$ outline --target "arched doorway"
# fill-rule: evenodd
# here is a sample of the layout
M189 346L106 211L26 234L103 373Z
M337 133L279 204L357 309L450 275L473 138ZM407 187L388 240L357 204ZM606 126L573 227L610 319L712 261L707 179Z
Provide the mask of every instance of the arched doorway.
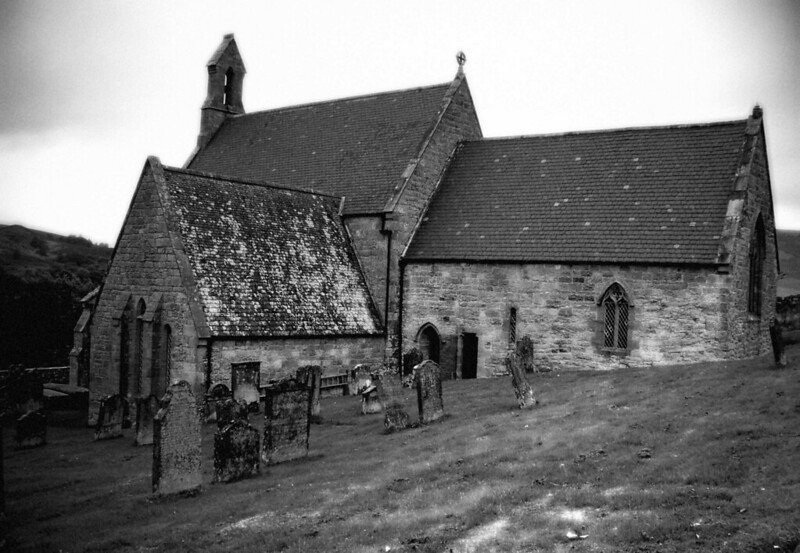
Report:
M430 324L426 324L419 331L417 340L423 360L428 359L440 364L440 351L441 339L439 334L435 327Z

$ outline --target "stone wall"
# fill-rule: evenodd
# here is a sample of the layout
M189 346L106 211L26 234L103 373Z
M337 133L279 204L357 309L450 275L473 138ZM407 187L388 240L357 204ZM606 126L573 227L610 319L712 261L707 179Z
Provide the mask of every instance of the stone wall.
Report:
M289 339L214 340L211 347L211 385L221 383L231 387L231 364L235 363L256 362L260 363L260 381L263 386L270 381L294 376L297 369L306 365L320 365L324 374L332 374L345 373L357 365L363 363L379 365L382 359L384 341L382 336L379 336Z
M531 336L534 346L534 364L539 369L605 369L629 366L645 366L717 360L743 356L742 352L729 335L724 314L730 293L731 275L717 273L713 268L681 268L654 266L435 263L431 264L409 264L405 269L403 343L405 350L416 346L417 331L426 323L435 324L443 341L457 346L440 350L453 352L454 360L441 359L443 368L448 361L460 368L459 336L466 332L478 334L478 376L505 374L504 359L508 349L509 317L512 306L517 310L516 337ZM598 301L613 282L621 284L627 293L630 304L629 350L626 355L611 354L603 348L603 313Z
M369 290L382 322L385 320L386 270L387 256L387 236L381 233L381 216L356 216L345 218L345 224Z
M391 272L389 280L389 304L387 322L387 360L399 363L399 267L399 260L438 185L449 160L459 142L468 139L480 138L482 134L467 83L463 79L456 89L448 92L452 98L407 182L387 223L387 229L393 231L391 253Z
M196 394L202 384L201 374L197 372L198 360L197 335L159 196L150 165L148 163L137 188L115 249L108 274L105 280L91 324L90 385L91 394L90 423L96 419L98 398L120 392L119 380L122 350L121 341L122 315L128 305L128 326L129 332L127 349L130 360L128 395L136 395L138 382L134 382L135 322L135 309L141 298L149 307L153 301L160 301L158 326L151 322L144 323L144 363L142 379L146 381L157 359L152 356L153 333L169 324L172 334L170 381L185 380L193 384Z

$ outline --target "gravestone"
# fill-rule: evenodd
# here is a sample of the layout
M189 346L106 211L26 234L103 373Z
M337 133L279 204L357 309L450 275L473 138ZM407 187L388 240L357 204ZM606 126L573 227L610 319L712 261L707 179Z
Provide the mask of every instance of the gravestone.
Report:
M537 402L533 394L533 391L520 365L516 354L509 352L505 359L506 368L512 374L512 383L520 409L530 408L535 406Z
M423 362L423 357L420 351L416 348L412 348L407 352L403 356L403 375L409 375L413 374L413 369L419 364Z
M43 410L41 409L34 411L29 411L18 418L16 422L16 432L15 439L17 449L32 448L41 446L46 443L46 435L47 425L46 416Z
M420 424L427 424L436 421L444 416L442 393L441 372L438 364L430 360L426 360L414 368L414 382L417 394L419 415Z
M159 401L153 394L145 398L137 398L136 423L136 430L135 441L136 445L153 445L153 420L159 409Z
M532 373L535 371L534 360L534 351L533 342L530 336L526 335L516 343L516 351L517 361L523 373Z
M377 414L382 412L383 408L378 392L376 384L371 384L361 392L362 401L361 399L361 414Z
M259 390L260 386L260 362L249 362L247 363L236 363L231 365L232 387L232 394L233 398L243 400L248 406L251 412L258 412L259 408L260 394Z
M247 405L244 401L228 398L216 404L216 418L218 429L222 429L238 419L247 422L249 414L249 410Z
M311 421L317 423L321 421L320 412L320 399L321 389L322 367L314 365L307 365L297 369L296 374L296 381L303 383L311 389Z
M381 374L376 375L377 380L376 384L377 388L378 396L384 408L384 428L386 432L392 432L405 429L411 426L410 418L404 407L402 400L402 384L399 376L392 366L385 367Z
M123 424L127 402L123 397L118 394L105 397L101 400L99 413L95 429L94 440L103 440L121 437Z
M181 380L169 387L161 402L161 407L154 419L154 438L152 480L153 495L160 496L184 492L192 492L199 489L202 481L201 464L201 429L196 402L189 383Z
M365 364L358 364L350 373L351 377L349 387L349 395L356 395L360 394L368 387L372 384L372 378L370 366Z
M44 408L44 398L43 385L40 379L31 371L27 371L20 365L13 365L9 371L9 375L6 381L6 388L8 391L9 402L13 407L15 415L19 416L29 412L40 410Z
M214 442L214 482L229 482L257 475L260 471L260 455L259 430L242 419L237 419L215 433Z
M217 411L216 407L217 403L232 397L230 390L225 384L217 383L212 386L205 395L205 422L209 423L217 421Z
M773 321L769 328L775 363L777 368L785 368L787 365L787 360L784 347L784 343L780 326Z
M310 407L311 391L305 384L289 378L270 385L265 390L265 413L264 436L262 447L262 459L268 464L274 464L307 456L309 445L310 423Z

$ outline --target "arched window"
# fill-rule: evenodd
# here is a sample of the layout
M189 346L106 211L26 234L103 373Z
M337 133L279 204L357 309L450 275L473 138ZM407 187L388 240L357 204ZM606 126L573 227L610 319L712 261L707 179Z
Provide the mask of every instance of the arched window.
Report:
M224 106L231 106L233 103L233 86L235 74L232 68L228 68L225 74L224 92L223 101Z
M748 311L757 316L761 316L761 309L763 290L763 269L765 258L766 243L765 230L762 216L759 215L755 227L750 246L750 268L748 290Z
M135 323L135 363L134 368L135 382L135 392L137 395L141 393L144 361L144 315L146 311L146 305L144 299L140 298L137 307L137 315Z
M172 363L172 356L173 342L172 331L170 325L164 325L164 357L162 366L164 367L164 391L171 384Z
M430 359L438 364L440 361L440 344L441 342L439 334L433 325L427 324L420 329L418 336L418 341L419 349L423 359Z
M628 339L629 317L630 305L624 290L618 283L613 283L606 291L601 300L601 304L603 313L604 329L604 348L610 349L616 351L626 351L628 348Z
M517 314L517 309L511 306L509 314L509 327L508 340L509 346L513 351L516 347L516 336Z

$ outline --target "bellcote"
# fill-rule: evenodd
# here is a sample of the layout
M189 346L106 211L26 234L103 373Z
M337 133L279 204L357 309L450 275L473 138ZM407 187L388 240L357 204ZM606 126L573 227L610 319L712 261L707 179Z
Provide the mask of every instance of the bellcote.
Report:
M201 109L201 127L198 139L198 147L203 148L213 136L228 116L244 113L242 98L243 81L246 71L233 34L227 34L207 64L208 78L208 87L206 99Z

